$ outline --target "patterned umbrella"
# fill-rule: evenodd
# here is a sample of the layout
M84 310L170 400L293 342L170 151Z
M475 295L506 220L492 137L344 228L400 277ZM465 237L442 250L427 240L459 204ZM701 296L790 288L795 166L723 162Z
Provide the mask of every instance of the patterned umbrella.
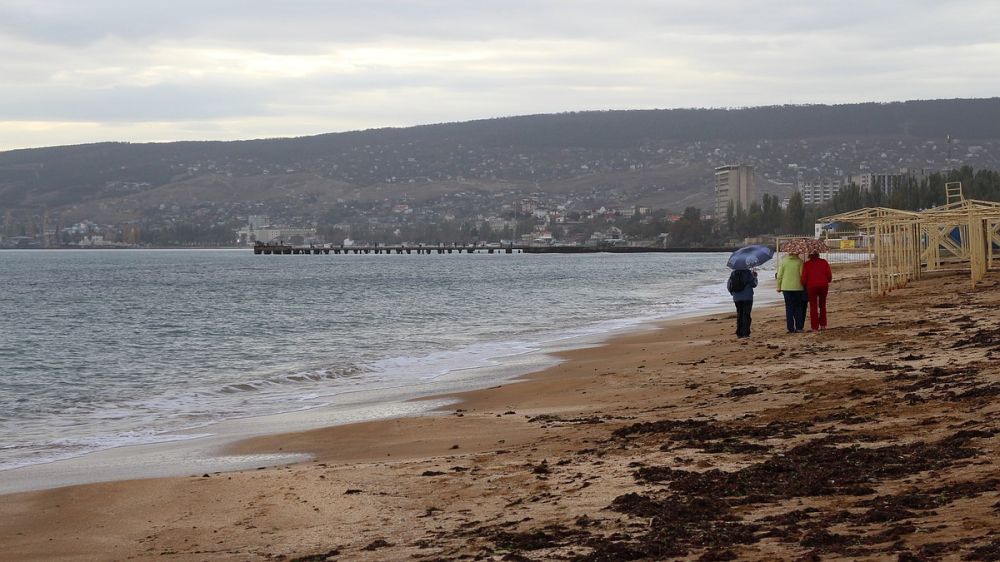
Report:
M748 269L759 266L772 258L774 252L769 247L761 245L753 245L741 248L732 253L726 265L732 269Z
M829 248L823 240L807 238L796 238L783 243L780 249L783 252L791 254L801 254L824 253L829 251Z

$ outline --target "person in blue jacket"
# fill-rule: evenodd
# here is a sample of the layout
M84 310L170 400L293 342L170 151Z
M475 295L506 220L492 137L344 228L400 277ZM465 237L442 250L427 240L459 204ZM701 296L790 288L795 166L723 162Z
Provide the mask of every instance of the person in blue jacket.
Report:
M746 338L750 337L751 315L754 289L757 285L757 273L748 269L735 269L731 274L727 283L727 289L733 298L737 312L737 323L736 334L738 338Z

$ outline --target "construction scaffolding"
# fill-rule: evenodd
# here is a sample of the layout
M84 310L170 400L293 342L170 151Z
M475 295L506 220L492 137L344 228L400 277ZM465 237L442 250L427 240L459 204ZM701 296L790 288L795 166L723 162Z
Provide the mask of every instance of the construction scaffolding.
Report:
M884 295L890 291L904 286L911 280L920 278L922 272L939 271L969 271L973 289L984 277L987 270L996 268L1000 249L1000 203L965 199L959 181L946 184L947 204L918 212L881 208L866 208L819 219L825 223L852 224L870 240L871 259L869 265L871 294Z

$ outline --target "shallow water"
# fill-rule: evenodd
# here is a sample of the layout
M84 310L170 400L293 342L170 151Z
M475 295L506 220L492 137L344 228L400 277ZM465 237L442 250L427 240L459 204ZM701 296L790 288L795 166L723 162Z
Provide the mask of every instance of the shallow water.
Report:
M596 337L659 319L727 305L725 254L452 255L255 256L248 250L184 251L0 251L0 470L48 462L113 447L171 441L212 433L213 422L335 405L349 395L419 387L424 390L467 371L469 378L498 376L496 370L479 370L567 342Z

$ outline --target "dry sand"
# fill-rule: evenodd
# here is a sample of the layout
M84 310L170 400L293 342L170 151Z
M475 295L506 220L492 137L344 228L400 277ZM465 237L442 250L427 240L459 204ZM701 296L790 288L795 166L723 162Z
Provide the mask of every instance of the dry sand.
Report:
M752 340L736 341L732 313L673 322L655 331L630 335L604 346L565 353L567 362L517 383L462 395L463 403L437 416L374 422L257 439L239 444L237 452L305 451L316 455L316 462L245 472L98 484L4 496L0 502L0 560L627 560L631 559L902 560L997 560L1000 555L1000 469L994 463L1000 442L997 398L1000 394L1000 275L994 273L973 293L964 274L925 279L882 299L869 299L861 279L837 283L831 295L831 330L786 335L782 309L756 310Z

